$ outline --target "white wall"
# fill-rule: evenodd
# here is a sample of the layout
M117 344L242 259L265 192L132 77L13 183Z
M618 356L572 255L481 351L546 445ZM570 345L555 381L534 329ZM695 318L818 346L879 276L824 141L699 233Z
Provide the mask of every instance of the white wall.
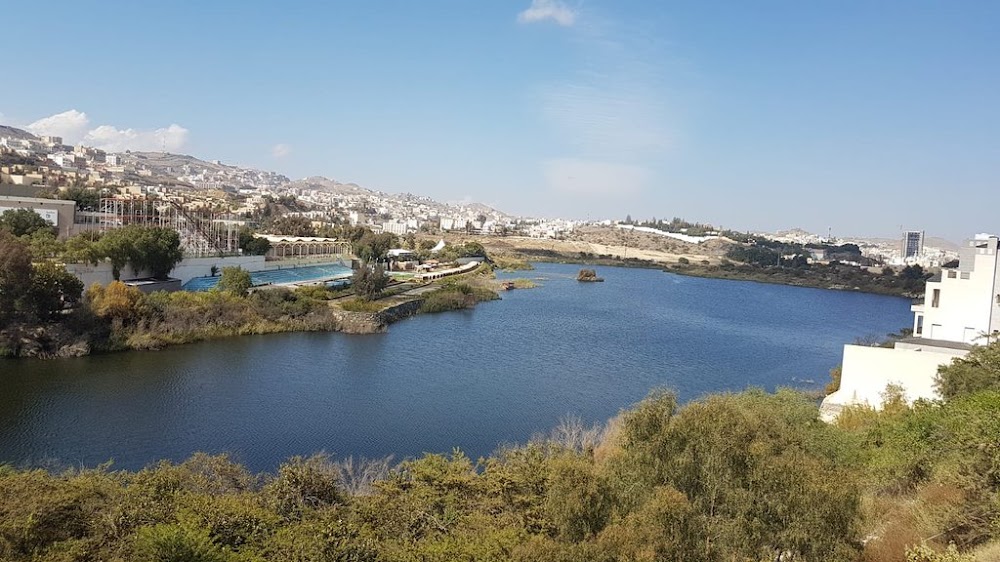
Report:
M265 256L231 256L229 257L184 258L171 272L170 276L181 280L182 284L196 277L202 277L211 275L211 269L214 265L220 274L223 267L229 267L236 266L251 272L259 271L265 269Z
M903 348L889 348L847 345L844 349L841 384L840 389L823 400L823 411L839 410L839 407L860 404L866 404L879 409L882 404L882 394L889 384L903 386L906 400L911 403L918 399L936 399L938 396L932 385L939 366L950 364L953 358L963 356L968 352L963 350L943 350L939 348L934 352Z
M112 272L112 268L110 262L102 262L95 266L88 264L66 264L66 270L81 280L85 288L97 283L102 285L106 285L114 280ZM124 276L132 272L127 266L122 274Z
M185 258L171 272L170 276L181 280L182 285L194 277L210 276L212 266L216 266L219 272L225 267L237 266L249 271L259 271L266 268L264 256L233 256L229 257ZM80 279L86 288L95 283L106 285L114 280L110 262L102 262L95 266L88 264L67 264L66 269ZM122 279L128 279L149 276L149 272L140 272L136 274L129 266L125 266L121 273Z

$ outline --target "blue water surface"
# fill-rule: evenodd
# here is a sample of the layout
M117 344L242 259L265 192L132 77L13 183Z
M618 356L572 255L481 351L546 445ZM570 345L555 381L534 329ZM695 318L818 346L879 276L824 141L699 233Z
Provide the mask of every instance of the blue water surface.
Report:
M287 457L325 451L337 456L404 457L461 448L474 457L491 453L501 442L523 442L572 413L588 422L602 422L658 387L674 388L684 401L717 391L790 386L816 390L825 384L829 370L840 362L843 344L871 335L884 335L911 324L908 300L864 294L679 276L654 270L597 268L605 283L583 284L574 280L579 266L541 264L537 270L513 275L538 279L539 288L504 292L502 301L483 303L473 310L412 317L392 326L386 334L359 336L331 333L308 333L230 338L153 352L133 352L55 361L0 361L0 463L27 464L49 462L92 465L113 459L116 467L137 468L162 458L182 460L197 451L228 452L254 470L272 470Z

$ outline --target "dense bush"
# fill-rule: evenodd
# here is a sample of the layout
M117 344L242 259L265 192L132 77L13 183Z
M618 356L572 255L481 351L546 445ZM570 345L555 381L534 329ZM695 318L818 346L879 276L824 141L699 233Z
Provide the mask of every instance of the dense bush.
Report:
M245 296L249 290L253 285L251 275L249 272L239 267L224 267L217 285L217 289L228 293L235 296Z
M951 364L942 366L939 370L935 380L935 388L944 399L950 399L986 390L1000 390L1000 345L996 344L986 346L977 346L969 354L964 357L954 359Z
M476 463L457 450L448 455L430 454L398 464L337 462L325 456L291 459L271 474L255 476L225 457L198 455L179 465L166 462L135 472L109 472L105 469L53 473L0 467L0 559L15 562L41 560L185 560L230 561L341 560L375 561L448 560L594 561L673 560L716 562L790 560L813 562L864 560L868 562L972 560L959 552L994 539L1000 507L1000 393L977 393L940 403L868 414L863 423L847 428L820 423L813 400L789 391L712 395L680 407L673 394L658 391L602 428L587 429L577 421L565 421L549 436L522 446L508 446Z

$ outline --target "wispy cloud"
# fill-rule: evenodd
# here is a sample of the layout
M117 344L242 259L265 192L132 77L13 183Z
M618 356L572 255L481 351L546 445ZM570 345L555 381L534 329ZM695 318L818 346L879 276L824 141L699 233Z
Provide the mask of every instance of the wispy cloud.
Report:
M271 153L274 158L280 159L290 155L292 151L292 147L290 145L283 143L279 143L272 147Z
M558 158L544 161L542 167L546 181L550 187L563 193L590 196L624 196L638 193L646 187L650 179L650 173L642 166L577 158Z
M671 145L671 137L664 123L666 110L656 93L640 81L611 75L579 76L577 80L552 84L541 88L542 114L558 135L583 153L606 155L632 155L663 151Z
M522 23L535 23L550 20L561 26L568 27L573 26L577 18L577 12L564 3L559 0L532 0L531 6L518 14L518 21Z
M36 135L55 136L63 137L65 142L73 143L80 139L85 133L89 124L89 120L86 113L72 109L67 111L39 119L33 122L25 127L28 131Z
M546 183L554 190L592 195L635 193L650 184L656 162L676 143L663 68L663 50L656 35L639 23L623 24L587 11L586 17L578 17L570 38L577 48L578 65L565 75L537 86L535 98L541 118L549 125L555 150L563 152L557 157L544 158L541 163Z
M90 129L90 120L85 112L72 109L67 111L39 119L24 128L37 135L61 136L67 144L81 143L111 152L121 152L126 150L147 151L156 151L165 150L169 152L180 151L188 142L189 130L177 124L151 130L143 130L130 128L120 129L111 125L101 125Z

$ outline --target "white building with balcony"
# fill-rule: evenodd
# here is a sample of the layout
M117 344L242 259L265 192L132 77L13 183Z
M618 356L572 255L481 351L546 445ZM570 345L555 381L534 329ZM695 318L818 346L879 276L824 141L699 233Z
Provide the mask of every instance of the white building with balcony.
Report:
M914 312L913 335L896 342L893 348L845 345L840 389L824 399L821 408L821 418L827 421L834 420L843 407L858 404L881 407L886 389L890 384L901 389L907 401L939 398L933 384L939 367L967 354L973 345L985 345L996 339L1000 330L1000 237L980 233L961 249L959 267L942 269L941 275L927 281L924 298L915 302L910 308Z

